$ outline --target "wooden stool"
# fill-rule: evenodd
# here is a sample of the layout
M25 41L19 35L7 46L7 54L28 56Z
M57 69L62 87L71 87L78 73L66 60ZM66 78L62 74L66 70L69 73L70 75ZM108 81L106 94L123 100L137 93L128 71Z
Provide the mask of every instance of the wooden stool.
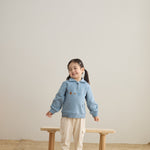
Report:
M100 150L105 150L105 136L110 133L114 133L116 132L112 129L91 129L89 128L85 130L87 131L85 132L90 133L98 133L100 134L99 149ZM48 150L54 150L55 138L55 132L60 131L60 128L47 127L43 127L42 126L41 131L45 131L49 132L49 145Z

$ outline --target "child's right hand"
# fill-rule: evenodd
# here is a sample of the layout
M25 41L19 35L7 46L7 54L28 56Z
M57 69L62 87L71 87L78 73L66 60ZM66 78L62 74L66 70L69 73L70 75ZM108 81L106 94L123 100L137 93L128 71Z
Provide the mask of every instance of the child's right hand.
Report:
M51 118L53 114L52 113L48 111L46 114L47 117Z
M96 116L95 118L94 116L94 121L99 122L100 120L98 116Z

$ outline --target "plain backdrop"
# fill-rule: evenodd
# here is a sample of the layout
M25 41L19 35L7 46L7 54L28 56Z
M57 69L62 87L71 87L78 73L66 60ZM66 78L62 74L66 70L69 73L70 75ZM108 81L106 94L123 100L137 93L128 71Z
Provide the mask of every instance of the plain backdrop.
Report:
M101 120L99 123L95 122L87 109L86 122L86 126L96 128L110 128L116 130L116 134L108 135L106 141L108 143L133 143L137 144L150 142L150 58L150 1L148 0L67 0L0 0L0 139L19 139L48 140L48 133L40 131L40 127L46 126L59 127L60 123L61 111L54 115L52 119L46 118L45 113L50 109L50 105L61 84L68 76L67 65L68 61L73 58L79 58L83 60L86 69L88 70L92 89L95 99L99 106L99 116ZM87 133L86 132L84 142L88 142L99 143L99 134ZM60 141L60 134L56 133L56 141Z

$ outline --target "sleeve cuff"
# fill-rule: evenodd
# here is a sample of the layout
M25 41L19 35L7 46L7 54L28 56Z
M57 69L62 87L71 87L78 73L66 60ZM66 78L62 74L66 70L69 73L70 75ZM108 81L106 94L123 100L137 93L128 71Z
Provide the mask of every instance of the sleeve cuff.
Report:
M92 115L93 117L97 117L98 116L98 112L93 112Z
M53 115L55 112L55 111L51 109L50 109L49 113L50 111Z

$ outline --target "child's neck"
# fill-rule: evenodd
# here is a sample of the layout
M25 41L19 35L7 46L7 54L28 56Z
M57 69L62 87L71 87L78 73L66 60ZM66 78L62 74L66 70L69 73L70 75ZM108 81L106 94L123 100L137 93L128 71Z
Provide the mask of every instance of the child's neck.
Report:
M74 81L75 80L78 82L83 78L76 78L76 80L74 77Z

